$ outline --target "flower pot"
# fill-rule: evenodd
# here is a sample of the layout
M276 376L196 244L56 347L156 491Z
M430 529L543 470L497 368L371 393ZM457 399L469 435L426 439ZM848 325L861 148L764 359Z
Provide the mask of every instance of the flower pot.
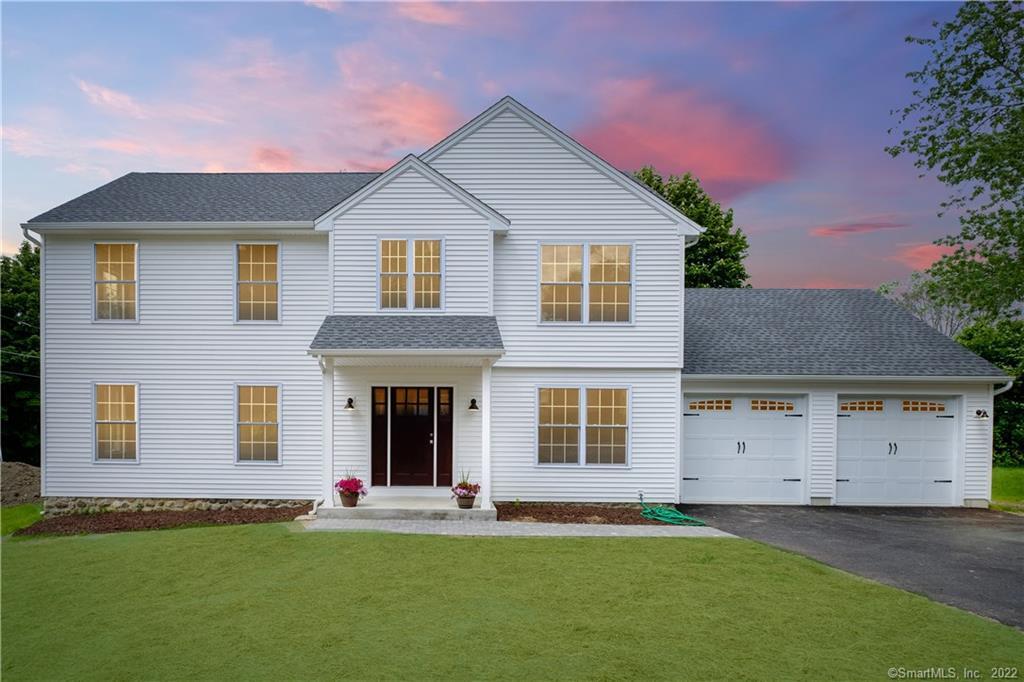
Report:
M469 509L473 508L475 500L475 496L471 497L456 497L459 509Z
M359 496L356 494L351 494L341 493L340 496L343 507L356 507L359 499Z

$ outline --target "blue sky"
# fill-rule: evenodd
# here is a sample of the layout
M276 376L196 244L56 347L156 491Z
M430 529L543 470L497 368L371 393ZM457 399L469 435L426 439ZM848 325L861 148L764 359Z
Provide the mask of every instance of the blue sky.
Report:
M716 199L735 209L737 222L751 237L750 269L754 286L873 286L926 266L942 252L930 242L957 229L953 219L935 217L946 190L931 178L921 178L908 159L891 159L884 151L893 119L889 112L907 102L912 88L903 75L925 60L923 48L904 43L905 35L928 33L931 21L951 18L958 5L922 3L643 4L555 3L338 3L316 0L302 3L3 3L3 245L6 253L21 239L18 223L129 171L340 170L383 169L409 152L422 151L506 93L517 98L624 170L651 163L664 173L694 172Z

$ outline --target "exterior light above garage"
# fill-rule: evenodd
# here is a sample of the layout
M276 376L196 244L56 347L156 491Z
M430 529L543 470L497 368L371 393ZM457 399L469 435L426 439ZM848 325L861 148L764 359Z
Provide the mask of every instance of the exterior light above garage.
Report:
M976 412L976 418L980 420L986 420L990 419L989 413L983 409L977 409Z

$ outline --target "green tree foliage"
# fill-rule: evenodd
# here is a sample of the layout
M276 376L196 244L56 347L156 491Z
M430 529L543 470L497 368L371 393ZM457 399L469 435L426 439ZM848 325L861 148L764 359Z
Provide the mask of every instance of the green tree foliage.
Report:
M955 296L943 286L944 282L921 272L913 272L907 281L903 282L896 281L883 284L878 288L879 293L903 307L919 318L947 336L954 337L977 317L972 308Z
M39 412L40 400L39 322L40 318L40 262L38 249L24 241L17 255L12 257L4 256L0 265L0 313L3 317L0 327L0 380L2 384L2 409L0 413L0 444L4 460L39 464L40 452Z
M665 199L688 217L706 229L696 244L688 248L686 254L685 277L687 287L710 288L746 287L749 278L744 262L749 250L748 237L738 228L733 227L733 209L725 210L704 191L698 180L688 173L681 176L669 176L666 181L653 167L648 166L636 172L635 177Z
M937 241L956 250L938 261L929 272L977 312L993 317L1019 315L1019 304L1024 298L1024 89L1024 5L1019 2L964 2L954 19L946 24L932 23L939 33L934 37L907 37L908 42L930 48L930 56L922 68L906 75L914 83L913 102L897 111L900 142L886 149L891 155L913 154L917 168L932 172L951 189L951 196L942 205L942 212L951 211L960 217L961 233Z
M1006 371L1008 375L1020 379L1024 374L1024 319L1008 320L1004 319L993 323L979 322L963 330L957 338L963 345ZM994 438L994 464L1024 466L1024 385L1017 383L1008 391L995 398Z

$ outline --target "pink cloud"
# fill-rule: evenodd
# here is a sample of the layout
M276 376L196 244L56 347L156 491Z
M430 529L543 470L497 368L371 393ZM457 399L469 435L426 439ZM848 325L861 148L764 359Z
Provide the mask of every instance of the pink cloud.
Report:
M258 170L266 172L276 172L293 171L301 165L296 161L295 155L289 150L267 146L263 146L256 148L253 152L253 163Z
M883 220L865 220L859 221L830 224L813 227L808 233L813 236L831 238L841 238L851 235L909 227L909 223Z
M422 1L397 3L393 6L399 16L421 23L446 26L456 26L464 23L465 18L462 12L458 10L454 4L446 4L424 0Z
M92 104L116 113L139 119L145 118L149 116L132 96L103 86L80 79L75 79L78 88L88 99Z
M929 267L943 256L952 253L956 249L952 247L930 243L921 244L903 244L895 254L887 257L887 259L899 262L915 270L922 270Z
M717 199L729 199L756 187L780 181L790 176L794 167L793 154L764 121L732 104L693 89L669 89L649 77L605 82L598 90L598 118L575 133L579 140L618 167L631 170L651 164L664 174L692 172Z
M869 288L863 282L827 277L811 277L798 286L801 288L819 288L832 289L837 288L841 289L858 288Z
M340 13L343 7L343 3L338 0L305 0L304 4L308 6L316 8L333 13Z

